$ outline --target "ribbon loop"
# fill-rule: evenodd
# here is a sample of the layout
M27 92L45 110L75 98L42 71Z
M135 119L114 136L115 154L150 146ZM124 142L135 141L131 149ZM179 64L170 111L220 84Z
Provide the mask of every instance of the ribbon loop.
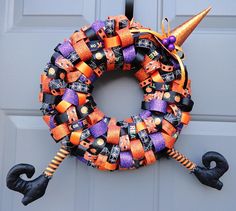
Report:
M169 21L167 17L165 17L162 21L161 27L163 36L168 37L170 36L170 26ZM167 33L165 30L165 21L167 25Z

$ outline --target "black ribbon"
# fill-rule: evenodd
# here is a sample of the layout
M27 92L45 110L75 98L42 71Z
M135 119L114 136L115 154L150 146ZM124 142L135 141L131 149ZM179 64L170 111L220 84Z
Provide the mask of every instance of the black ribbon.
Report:
M133 17L133 12L134 4L134 0L126 0L125 7L125 15L130 21Z

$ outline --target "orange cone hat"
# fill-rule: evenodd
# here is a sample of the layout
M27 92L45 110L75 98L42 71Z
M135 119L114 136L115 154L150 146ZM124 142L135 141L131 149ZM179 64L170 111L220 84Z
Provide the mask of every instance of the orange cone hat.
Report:
M211 7L208 7L208 8L204 10L198 14L194 16L182 24L171 31L170 34L175 36L176 37L176 41L175 44L179 46L181 46L188 37L197 26L207 14L210 11Z

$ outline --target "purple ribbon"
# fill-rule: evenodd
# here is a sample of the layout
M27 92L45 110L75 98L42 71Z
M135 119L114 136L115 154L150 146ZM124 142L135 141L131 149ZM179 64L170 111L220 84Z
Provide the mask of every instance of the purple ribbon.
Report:
M91 127L90 127L89 131L90 130L91 135L95 138L96 138L106 133L106 132L108 128L106 123L102 120L100 121Z
M124 152L120 152L120 167L125 168L129 168L133 166L133 161L131 153L128 151L122 151Z
M151 117L151 112L148 110L144 110L142 111L141 111L139 115L143 120L149 117L150 115Z
M77 156L77 159L81 161L82 161L82 162L87 164L88 161L83 157L79 156Z
M55 58L55 65L59 67L61 67L60 64L59 60L64 58L61 54L57 53L59 54L55 55L54 60Z
M62 96L62 100L66 101L74 105L78 105L78 96L74 90L70 89L67 88L65 91L64 95Z
M130 63L134 60L136 55L135 53L135 49L134 45L130 45L132 46L129 46L123 49L123 54L125 63Z
M170 59L174 67L174 69L179 69L180 67L179 62L178 64L175 60L171 59Z
M154 99L150 101L149 104L149 110L154 111L163 112L161 113L166 113L167 107L167 102L162 100L156 99Z
M179 131L181 131L183 127L183 124L181 122L177 127L176 129Z
M98 20L94 22L91 27L93 28L96 33L98 32L96 31L98 31L105 26L105 25L104 21Z
M62 43L58 48L62 55L65 57L69 56L70 53L74 51L74 49L70 43L69 41L66 41Z
M149 134L149 136L151 139L153 143L155 150L155 152L158 152L164 149L165 147L165 142L164 138L160 132L156 133Z
M80 81L84 83L86 83L87 79L87 77L82 74L79 78L79 82Z
M81 120L77 122L80 128L83 128L85 125L83 121L84 120Z
M50 115L49 126L51 129L52 129L56 127L55 123L54 122L55 115L51 116Z
M93 73L89 78L92 83L96 80L96 75Z

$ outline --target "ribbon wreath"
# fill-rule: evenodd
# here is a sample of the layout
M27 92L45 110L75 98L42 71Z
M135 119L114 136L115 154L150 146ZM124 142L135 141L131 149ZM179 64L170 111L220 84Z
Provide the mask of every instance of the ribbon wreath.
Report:
M43 196L49 181L64 159L69 155L73 155L86 164L100 170L121 170L134 169L155 163L162 155L168 155L176 160L196 175L200 182L217 189L221 189L223 185L218 179L228 170L227 160L217 152L208 152L203 157L204 168L198 166L173 148L183 126L188 124L193 104L191 98L190 81L186 76L186 71L179 53L183 53L181 47L176 44L174 49L166 46L163 41L171 36L168 19L164 19L162 23L162 34L143 27L138 23L127 19L124 15L108 17L105 21L96 21L91 25L74 32L69 39L57 45L51 58L41 77L40 91L39 98L42 104L43 119L49 127L54 140L61 143L61 147L47 167L40 176L31 181L25 181L19 176L25 173L29 178L33 176L35 170L33 166L28 164L18 164L11 169L7 176L7 187L25 195L21 203L26 205ZM143 112L121 121L117 121L113 118L107 117L97 106L92 97L93 82L105 72L116 70L133 71L135 76L144 92L144 99L142 103ZM209 170L209 166L211 161L216 161L216 167ZM169 25L165 33L164 21Z

